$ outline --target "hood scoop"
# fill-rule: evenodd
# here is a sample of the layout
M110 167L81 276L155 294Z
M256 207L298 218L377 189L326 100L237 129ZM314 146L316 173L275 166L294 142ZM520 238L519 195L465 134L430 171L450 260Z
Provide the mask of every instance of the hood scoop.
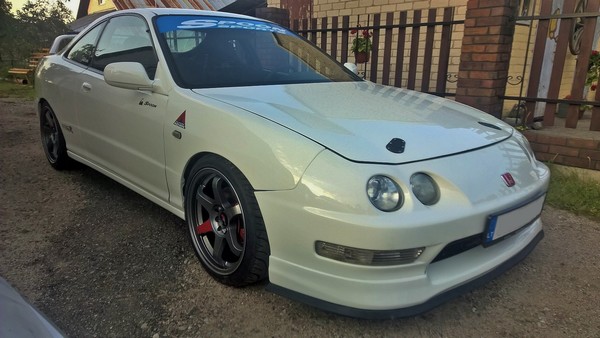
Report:
M405 141L399 138L394 138L386 145L386 149L393 153L400 154L404 152L406 143L405 142Z

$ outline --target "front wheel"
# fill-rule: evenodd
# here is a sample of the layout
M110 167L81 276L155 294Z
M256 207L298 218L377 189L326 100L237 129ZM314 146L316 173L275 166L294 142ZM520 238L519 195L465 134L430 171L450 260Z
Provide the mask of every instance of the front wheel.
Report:
M185 185L185 213L192 244L198 257L206 271L221 283L234 286L244 286L267 278L269 249L269 245L263 219L252 186L240 171L230 162L214 155L209 155L195 163Z

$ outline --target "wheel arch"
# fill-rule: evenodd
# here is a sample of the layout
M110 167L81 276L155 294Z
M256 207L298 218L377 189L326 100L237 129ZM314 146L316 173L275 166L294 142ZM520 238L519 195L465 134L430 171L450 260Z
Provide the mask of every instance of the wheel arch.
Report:
M195 154L189 158L184 167L183 175L182 175L180 184L182 199L183 201L185 198L185 193L186 183L190 175L195 164L196 163L203 158L209 156L216 156L231 162L231 161L218 154L211 152L206 151L204 152L200 152Z

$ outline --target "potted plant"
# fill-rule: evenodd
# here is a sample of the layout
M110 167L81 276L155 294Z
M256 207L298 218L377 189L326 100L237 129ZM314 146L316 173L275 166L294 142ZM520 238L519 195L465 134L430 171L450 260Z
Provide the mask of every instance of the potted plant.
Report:
M568 103L558 103L557 106L557 111L556 113L559 118L566 118L568 115L569 108L570 104ZM581 119L586 111L590 109L591 109L592 106L586 105L582 105L578 107L579 118ZM571 100L573 99L572 95L567 95L563 98L566 100ZM591 90L595 90L596 86Z
M600 52L594 49L591 53L588 69L585 85L590 86L590 91L595 91L597 87L600 76Z
M370 53L372 47L372 43L370 39L372 35L367 29L361 30L359 25L359 29L354 29L349 32L355 36L352 42L352 46L351 51L355 54L356 63L365 63L369 61Z
M569 103L558 103L557 106L557 111L556 113L559 118L566 118L568 114L569 107ZM572 99L572 95L568 95L563 98L566 100L570 100Z

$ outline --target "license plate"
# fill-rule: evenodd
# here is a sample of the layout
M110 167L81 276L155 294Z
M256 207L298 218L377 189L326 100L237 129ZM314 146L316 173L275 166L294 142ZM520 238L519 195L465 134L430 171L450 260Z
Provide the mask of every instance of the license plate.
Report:
M489 215L483 242L484 246L488 246L493 244L507 236L528 225L538 218L541 213L545 198L545 194L544 194L525 204L496 214Z

